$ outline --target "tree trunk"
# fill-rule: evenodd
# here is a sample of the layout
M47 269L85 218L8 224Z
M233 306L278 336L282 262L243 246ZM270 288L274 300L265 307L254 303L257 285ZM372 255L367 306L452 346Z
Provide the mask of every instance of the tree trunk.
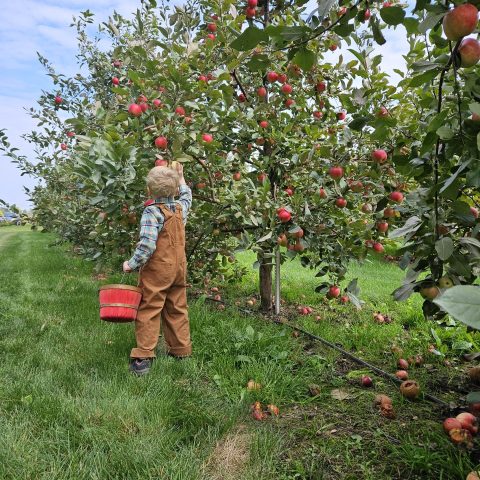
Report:
M271 311L272 307L272 267L273 267L271 257L266 259L261 259L260 267L259 272L259 286L261 302L260 306L262 311L266 312Z

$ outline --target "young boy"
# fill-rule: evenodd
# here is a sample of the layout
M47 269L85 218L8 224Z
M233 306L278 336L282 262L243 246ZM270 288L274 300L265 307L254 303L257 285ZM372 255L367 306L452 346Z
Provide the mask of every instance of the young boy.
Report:
M140 269L139 282L143 295L135 324L135 332L137 347L132 349L131 354L130 370L137 375L147 374L156 355L155 351L158 341L161 323L168 354L175 357L189 357L192 351L187 306L186 283L185 224L192 201L192 194L184 179L182 164L177 164L176 170L168 167L155 167L148 173L147 180L148 194L155 202L145 208L142 216L140 230L140 240L132 257L122 265L125 273ZM179 199L175 201L174 196L179 192Z

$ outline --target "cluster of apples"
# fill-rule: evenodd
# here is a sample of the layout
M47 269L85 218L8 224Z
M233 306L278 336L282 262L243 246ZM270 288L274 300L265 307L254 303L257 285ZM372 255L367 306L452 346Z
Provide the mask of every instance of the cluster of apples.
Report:
M478 422L476 417L472 414L468 412L462 412L454 418L451 417L444 420L443 425L444 430L455 444L463 445L469 448L473 448L473 436L478 433Z
M373 314L373 318L376 323L381 324L388 324L392 323L393 320L392 319L389 315L383 314L379 311L378 311Z
M304 233L303 229L299 228L289 235L295 240L295 243L290 243L286 233L282 233L277 239L277 245L285 247L289 250L300 252L305 249L305 244L300 240L304 237ZM285 209L278 211L277 209L277 214L280 220L285 223L282 218L286 218L290 219L292 214Z
M421 296L425 299L432 300L436 298L440 294L442 290L448 289L454 286L453 280L447 276L443 276L436 283L432 280L428 280L424 281L420 284L419 292Z
M448 40L457 41L463 39L458 48L458 54L460 61L461 67L471 67L477 64L480 59L480 44L477 39L473 38L462 38L474 32L477 26L478 20L478 11L476 7L469 3L465 3L458 6L447 12L443 19L443 30Z

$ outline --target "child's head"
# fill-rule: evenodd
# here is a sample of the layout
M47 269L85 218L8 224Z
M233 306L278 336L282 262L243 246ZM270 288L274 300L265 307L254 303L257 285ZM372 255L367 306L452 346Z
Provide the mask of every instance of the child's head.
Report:
M178 193L179 183L179 177L177 172L169 167L162 166L158 166L151 169L147 176L147 186L152 197L168 197L176 195Z

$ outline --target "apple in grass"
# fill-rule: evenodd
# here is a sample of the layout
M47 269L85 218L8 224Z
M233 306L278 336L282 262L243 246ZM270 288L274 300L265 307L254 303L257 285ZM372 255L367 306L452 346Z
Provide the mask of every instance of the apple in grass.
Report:
M476 39L472 38L466 38L462 40L462 41L458 49L458 53L460 57L462 67L471 67L477 64L480 59L480 43Z
M329 174L333 179L338 180L342 178L344 174L343 168L338 166L334 166L329 169Z
M143 111L140 105L135 103L134 103L130 105L128 109L129 114L135 117L138 117L142 115Z
M339 287L335 285L331 285L328 291L328 296L331 298L335 298L339 297L341 292Z
M476 28L478 20L478 11L476 7L469 3L464 3L447 12L443 18L443 29L447 39L456 41L463 37L472 33Z

